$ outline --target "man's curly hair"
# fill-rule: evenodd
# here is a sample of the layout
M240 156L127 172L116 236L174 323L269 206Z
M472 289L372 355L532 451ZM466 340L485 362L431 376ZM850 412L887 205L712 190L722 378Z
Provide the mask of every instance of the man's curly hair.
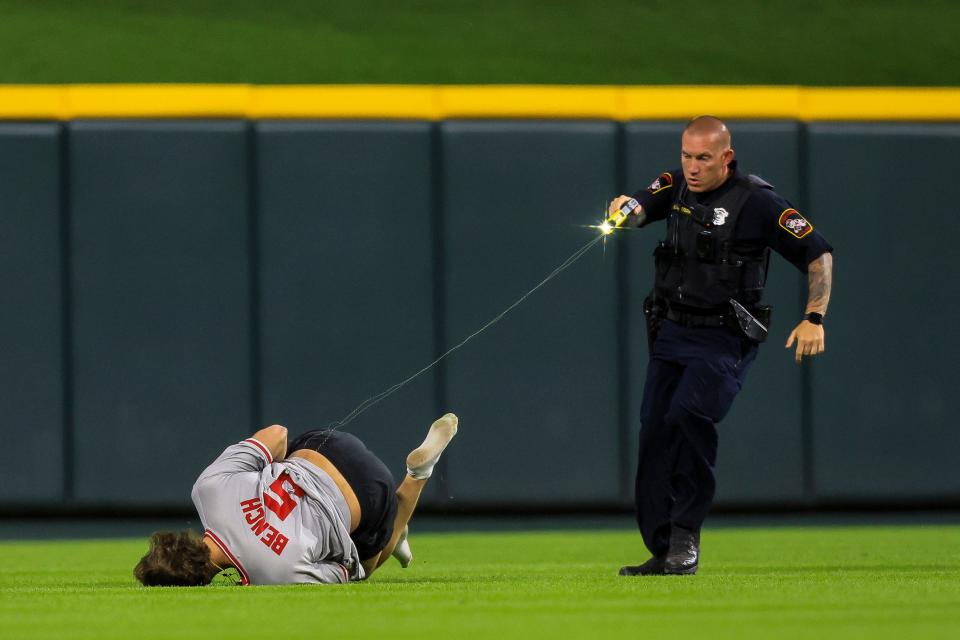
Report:
M152 535L148 552L136 566L133 573L136 579L145 586L200 586L209 584L219 570L210 562L210 552L200 536L189 530L179 532L157 532Z

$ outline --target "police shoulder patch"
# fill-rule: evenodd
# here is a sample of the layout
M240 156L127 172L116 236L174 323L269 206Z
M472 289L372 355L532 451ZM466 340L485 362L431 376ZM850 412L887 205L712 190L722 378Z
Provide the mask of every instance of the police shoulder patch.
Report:
M652 194L655 194L672 186L673 182L672 175L668 172L664 172L645 190Z
M782 212L779 218L779 226L787 231L797 238L803 238L813 231L813 225L806 220L796 209L788 208Z

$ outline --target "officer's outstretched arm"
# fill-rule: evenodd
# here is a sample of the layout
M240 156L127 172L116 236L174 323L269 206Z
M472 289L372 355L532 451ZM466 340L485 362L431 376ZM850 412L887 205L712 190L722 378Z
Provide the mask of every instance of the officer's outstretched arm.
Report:
M808 299L805 314L818 314L825 317L830 298L832 283L832 253L826 252L808 264ZM825 340L823 326L803 319L791 333L786 342L786 348L790 348L795 340L797 341L795 360L799 363L804 355L816 355L825 351Z

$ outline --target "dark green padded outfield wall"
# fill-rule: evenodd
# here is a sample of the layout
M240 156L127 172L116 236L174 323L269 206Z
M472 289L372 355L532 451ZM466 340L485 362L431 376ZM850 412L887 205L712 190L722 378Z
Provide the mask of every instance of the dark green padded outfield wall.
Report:
M463 420L462 437L448 457L453 495L459 500L487 505L513 501L525 504L589 504L618 497L616 250L611 245L605 256L599 247L450 359L446 366L447 403ZM449 343L456 343L515 301L597 232L581 227L602 212L604 199L615 188L617 127L611 122L494 122L452 121L441 124L446 298L445 330Z
M960 235L960 217L952 194L960 145L960 125L815 125L809 127L810 208L828 211L837 222L827 221L833 242L854 252L845 265L838 257L834 284L841 293L831 325L834 357L824 361L813 376L814 490L821 499L842 502L852 499L908 502L921 497L930 504L955 499L960 493L960 474L956 473L960 450L960 432L950 403L958 399L957 360L960 355L960 334L956 331L960 308L957 292L956 240Z
M241 122L74 122L69 127L68 153L72 307L74 500L82 504L163 504L181 500L191 485L186 476L210 462L210 454L253 421L251 410L249 190L246 127Z
M367 397L410 375L413 370L432 360L435 346L432 223L431 126L426 123L339 123L278 121L261 123L256 129L256 189L258 194L260 371L261 420L288 425L292 431L321 427L348 414ZM424 426L435 419L436 372L428 372L394 396L363 413L346 427L364 438L399 478L404 472L403 460ZM428 500L439 490L440 483L432 482L423 496Z
M85 507L186 508L193 478L226 445L277 421L298 432L340 419L364 399L408 377L499 313L586 242L610 195L643 187L678 162L679 122L502 120L394 121L94 120L0 124L0 290L0 433L4 440L0 509L7 512ZM960 446L948 404L954 392L952 364L960 349L952 324L959 311L952 284L951 252L937 248L959 231L952 201L942 194L960 149L960 128L954 124L805 124L789 121L730 121L742 169L760 174L805 212L836 247L835 294L827 321L827 354L799 368L782 345L803 309L804 278L778 257L771 268L769 299L776 307L772 333L721 433L718 506L960 504L960 478L952 471ZM348 425L400 476L403 457L438 413L455 410L463 427L424 500L438 509L623 507L629 506L646 351L641 302L650 286L651 252L663 229L652 227L616 236L590 253L466 347Z
M0 433L7 444L0 448L3 481L0 485L0 502L22 506L60 503L63 493L67 461L64 457L64 385L66 381L63 348L63 269L61 205L62 190L61 149L61 127L57 124L5 124L0 124L0 271L0 391ZM44 461L42 467L37 465L38 458Z

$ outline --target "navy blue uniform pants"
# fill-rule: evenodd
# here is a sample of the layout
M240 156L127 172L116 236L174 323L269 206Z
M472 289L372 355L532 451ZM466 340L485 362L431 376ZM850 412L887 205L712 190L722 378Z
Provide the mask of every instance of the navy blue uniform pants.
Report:
M637 520L645 545L655 555L667 554L672 525L699 531L712 503L716 485L714 472L717 456L717 424L727 414L757 353L757 345L746 342L731 330L723 327L687 327L665 320L652 347L643 396L635 499Z

